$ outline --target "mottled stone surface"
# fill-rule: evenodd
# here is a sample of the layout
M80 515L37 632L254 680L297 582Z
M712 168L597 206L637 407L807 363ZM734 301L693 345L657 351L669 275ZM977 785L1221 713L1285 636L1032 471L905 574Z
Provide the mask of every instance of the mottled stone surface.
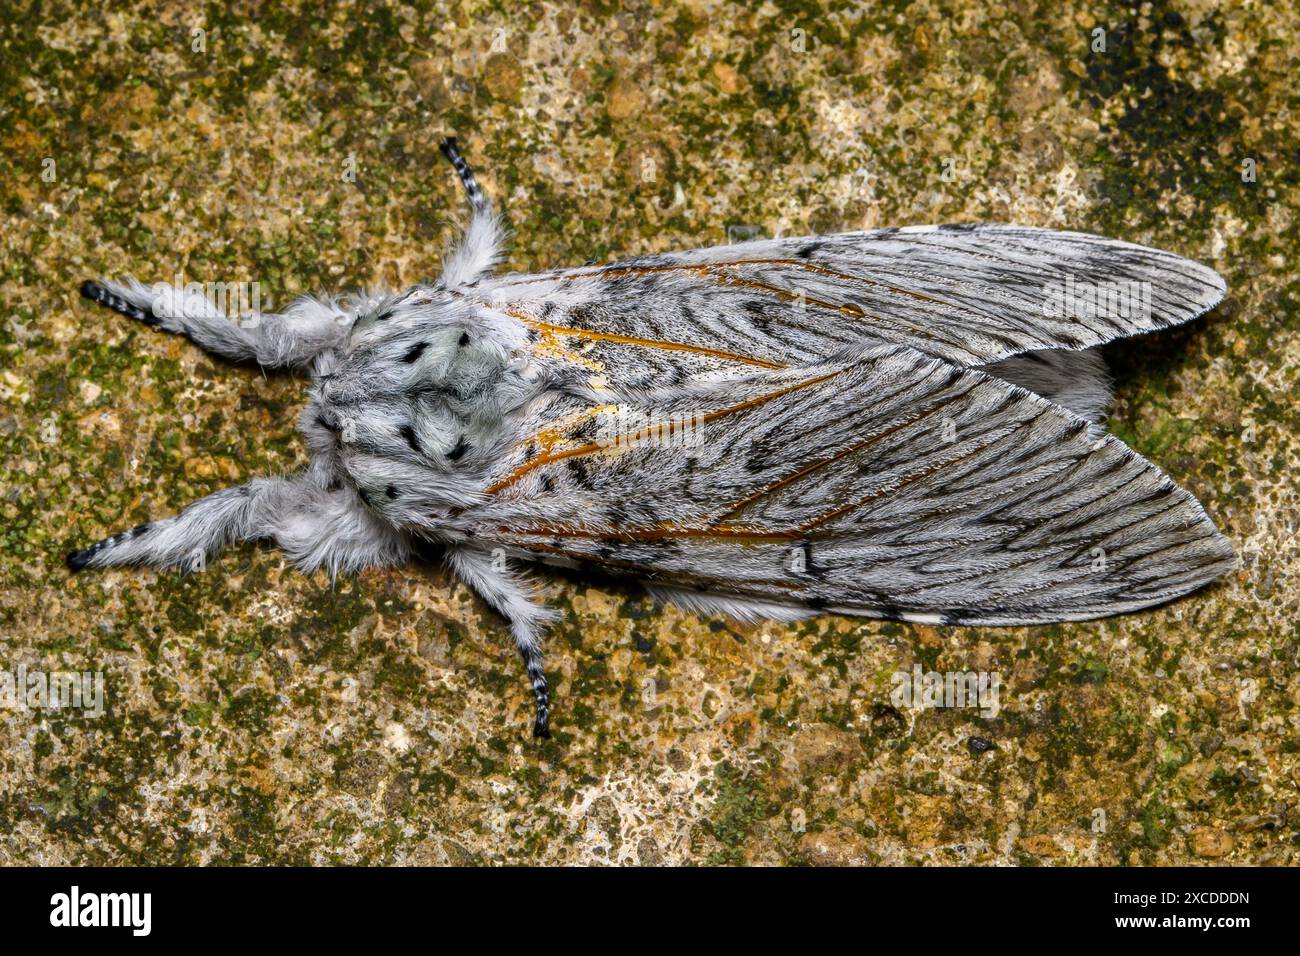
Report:
M105 672L106 715L0 709L0 863L1149 863L1295 863L1300 855L1300 658L1297 466L1297 34L1295 5L1012 3L859 4L855 2L483 4L394 9L366 4L5 4L0 11L0 355L0 665ZM64 552L255 474L291 470L304 460L293 426L303 381L219 364L195 347L81 302L76 286L91 274L255 282L277 304L302 291L412 282L432 274L464 205L435 144L453 131L516 232L508 267L526 269L722 241L732 225L776 235L938 221L995 220L1090 230L1166 247L1214 264L1231 284L1229 303L1193 327L1110 349L1119 389L1111 428L1195 493L1242 551L1242 570L1209 590L1162 610L1094 623L1015 629L951 629L835 618L752 628L661 609L634 594L557 580L547 593L565 615L549 643L557 737L541 747L527 737L531 698L502 623L435 565L372 573L337 583L297 572L269 547L239 546L188 579L146 570L67 574ZM996 670L1003 680L1001 711L899 709L890 702L891 675L917 665L939 671ZM1093 27L1106 29L1106 52L1091 51Z

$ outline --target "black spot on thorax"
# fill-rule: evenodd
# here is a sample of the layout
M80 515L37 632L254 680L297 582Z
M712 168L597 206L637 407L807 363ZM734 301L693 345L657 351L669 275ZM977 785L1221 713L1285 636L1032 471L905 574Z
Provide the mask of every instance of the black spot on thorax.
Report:
M446 454L447 459L451 461L457 461L465 455L471 448L468 444L464 435L461 435L453 449Z
M398 429L401 436L416 453L423 453L413 426L407 422Z

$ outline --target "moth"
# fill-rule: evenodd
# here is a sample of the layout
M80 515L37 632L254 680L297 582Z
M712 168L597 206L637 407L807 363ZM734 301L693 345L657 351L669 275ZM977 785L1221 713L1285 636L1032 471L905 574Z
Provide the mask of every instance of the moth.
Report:
M428 546L440 546L453 573L507 619L536 695L535 735L549 736L549 700L539 644L553 617L521 566L549 564L638 579L658 597L702 614L789 621L824 612L953 625L1027 625L1095 618L1147 608L1186 594L1234 568L1233 549L1191 495L1101 427L1111 390L1099 345L1191 321L1219 303L1226 287L1214 270L1174 254L1086 234L997 225L928 226L751 242L531 274L496 275L504 227L451 139L441 145L467 192L472 215L435 280L398 293L298 299L283 312L233 321L202 294L159 283L86 281L81 295L131 318L183 336L225 359L310 371L311 387L300 421L311 463L292 477L260 477L203 498L180 512L69 554L72 569L142 564L193 570L230 542L272 538L302 569L326 568L333 575L405 562Z

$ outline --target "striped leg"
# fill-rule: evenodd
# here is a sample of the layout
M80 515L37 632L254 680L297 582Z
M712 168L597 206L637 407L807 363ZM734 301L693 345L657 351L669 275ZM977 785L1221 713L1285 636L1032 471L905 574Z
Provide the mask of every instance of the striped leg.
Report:
M455 137L447 137L441 141L440 148L460 178L470 201L472 207L475 212L485 209L490 209L490 203L482 192L471 169L460 153Z
M535 695L536 715L533 732L536 738L549 738L549 699L546 679L542 667L540 640L545 627L557 614L536 601L526 583L494 563L492 552L461 546L447 549L447 558L454 572L494 608L508 619L517 648L522 657Z
M471 203L471 219L460 242L452 250L446 258L439 284L446 288L455 288L473 283L491 271L500 259L504 233L500 219L495 213L489 200L479 187L472 171L459 152L454 138L448 137L439 145L459 176Z
M207 351L232 361L250 361L266 367L304 366L324 350L337 344L347 332L349 316L334 305L308 297L297 300L282 314L254 312L235 321L200 292L180 290L162 282L151 287L132 279L124 283L86 280L79 289L83 297L137 321L186 336Z
M273 537L295 564L307 571L323 566L333 574L354 572L366 567L398 565L408 558L410 549L406 537L362 505L355 493L348 489L327 490L303 475L295 478L257 478L244 485L223 489L193 503L177 515L142 525L69 554L66 559L71 570L130 565L173 567L189 572L203 569L208 559L229 544Z
M268 517L289 487L288 482L278 479L256 479L248 484L224 489L196 501L176 516L148 523L110 537L67 555L68 566L75 571L90 567L141 565L178 568L184 571L201 570L207 559L229 543L265 536Z

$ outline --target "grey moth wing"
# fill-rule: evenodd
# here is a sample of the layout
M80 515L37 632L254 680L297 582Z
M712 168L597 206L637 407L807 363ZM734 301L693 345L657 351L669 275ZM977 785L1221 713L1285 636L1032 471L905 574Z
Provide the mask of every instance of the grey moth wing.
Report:
M973 224L898 228L836 235L759 241L640 257L606 265L486 278L472 292L488 305L525 323L554 353L576 353L647 385L714 368L771 368L814 362L844 349L898 344L962 367L988 365L1033 350L1080 350L1189 321L1212 309L1223 297L1226 285L1214 270L1173 253L1088 234L1001 225Z
M587 563L640 578L665 597L701 610L719 610L741 617L796 617L822 610L939 623L1006 625L1093 618L1157 605L1194 589L1233 568L1234 554L1195 499L1149 462L1070 411L977 369L962 368L899 346L869 346L818 363L618 396L619 402L588 407L587 422L617 413L623 419L593 442L578 431L544 440L525 434L520 444L547 447L497 475L482 506L467 508L457 523L481 542L494 541L515 555L565 564Z

